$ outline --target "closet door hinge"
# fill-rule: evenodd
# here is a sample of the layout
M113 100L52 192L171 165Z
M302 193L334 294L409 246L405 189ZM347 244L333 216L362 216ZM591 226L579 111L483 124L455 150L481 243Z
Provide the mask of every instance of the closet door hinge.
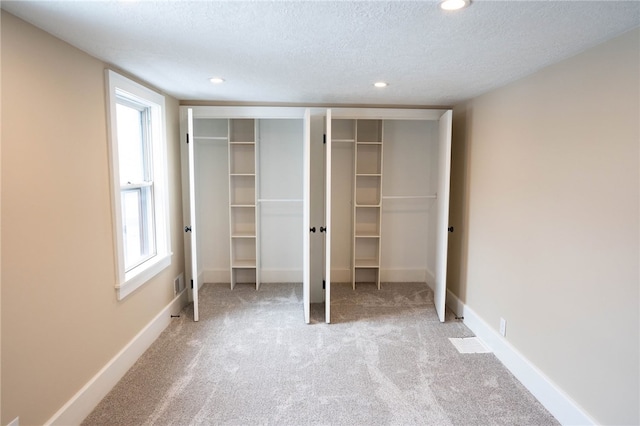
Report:
M186 143L189 144L189 135L187 132L186 137Z
M326 280L323 280L322 285L322 289L324 290L326 286Z
M191 285L191 289L195 288L194 287L194 282L192 279L190 283Z
M326 144L326 134L323 134L323 144Z

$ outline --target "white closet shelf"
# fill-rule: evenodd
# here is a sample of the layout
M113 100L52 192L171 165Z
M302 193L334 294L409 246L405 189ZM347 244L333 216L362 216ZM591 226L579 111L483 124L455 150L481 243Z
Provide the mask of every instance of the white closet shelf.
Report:
M354 143L355 141L355 139L331 139L332 143Z
M247 239L256 238L256 236L255 232L234 232L231 236L231 238L245 238Z
M358 144L365 145L382 145L382 142L378 141L377 142L375 141L357 141Z
M355 236L357 238L380 238L380 234L373 231L370 232L357 232Z
M383 176L379 173L357 173L356 176L359 177L380 177Z
M255 145L255 141L230 141L229 144L232 145Z
M254 259L251 259L247 260L233 260L232 263L231 267L233 268L240 269L255 269L256 267L256 260Z
M379 261L376 259L356 259L354 263L355 268L369 268L373 269L375 268L379 268Z
M379 203L377 204L356 204L355 207L360 208L377 208L381 207L381 204Z
M254 177L257 175L254 173L230 173L230 176L235 177Z
M231 204L230 207L233 208L255 208L255 204Z

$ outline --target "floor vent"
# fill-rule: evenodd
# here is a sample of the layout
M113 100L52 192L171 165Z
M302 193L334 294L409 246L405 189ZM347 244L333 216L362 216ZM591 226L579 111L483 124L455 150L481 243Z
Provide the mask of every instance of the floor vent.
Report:
M491 350L477 337L470 337L466 338L448 338L460 353L468 354L473 353L491 353Z

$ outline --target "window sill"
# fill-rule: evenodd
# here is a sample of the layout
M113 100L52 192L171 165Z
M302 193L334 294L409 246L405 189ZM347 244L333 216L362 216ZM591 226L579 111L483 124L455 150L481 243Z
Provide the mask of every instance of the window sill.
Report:
M125 281L117 286L116 285L117 299L120 301L147 282L156 275L166 268L171 265L171 261L172 253L168 253L163 256L158 256L144 263L125 274Z

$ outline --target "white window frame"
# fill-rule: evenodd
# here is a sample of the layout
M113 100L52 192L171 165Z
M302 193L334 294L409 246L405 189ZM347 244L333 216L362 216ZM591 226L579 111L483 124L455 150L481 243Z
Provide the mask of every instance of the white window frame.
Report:
M115 286L118 300L123 299L170 265L172 256L171 247L168 194L168 173L166 155L165 100L164 96L141 85L111 70L106 70L109 134L112 209L117 281ZM151 118L150 129L151 159L153 175L153 212L155 223L155 235L156 253L145 261L127 271L125 267L121 193L124 188L120 181L116 113L117 100L121 95L149 108Z

